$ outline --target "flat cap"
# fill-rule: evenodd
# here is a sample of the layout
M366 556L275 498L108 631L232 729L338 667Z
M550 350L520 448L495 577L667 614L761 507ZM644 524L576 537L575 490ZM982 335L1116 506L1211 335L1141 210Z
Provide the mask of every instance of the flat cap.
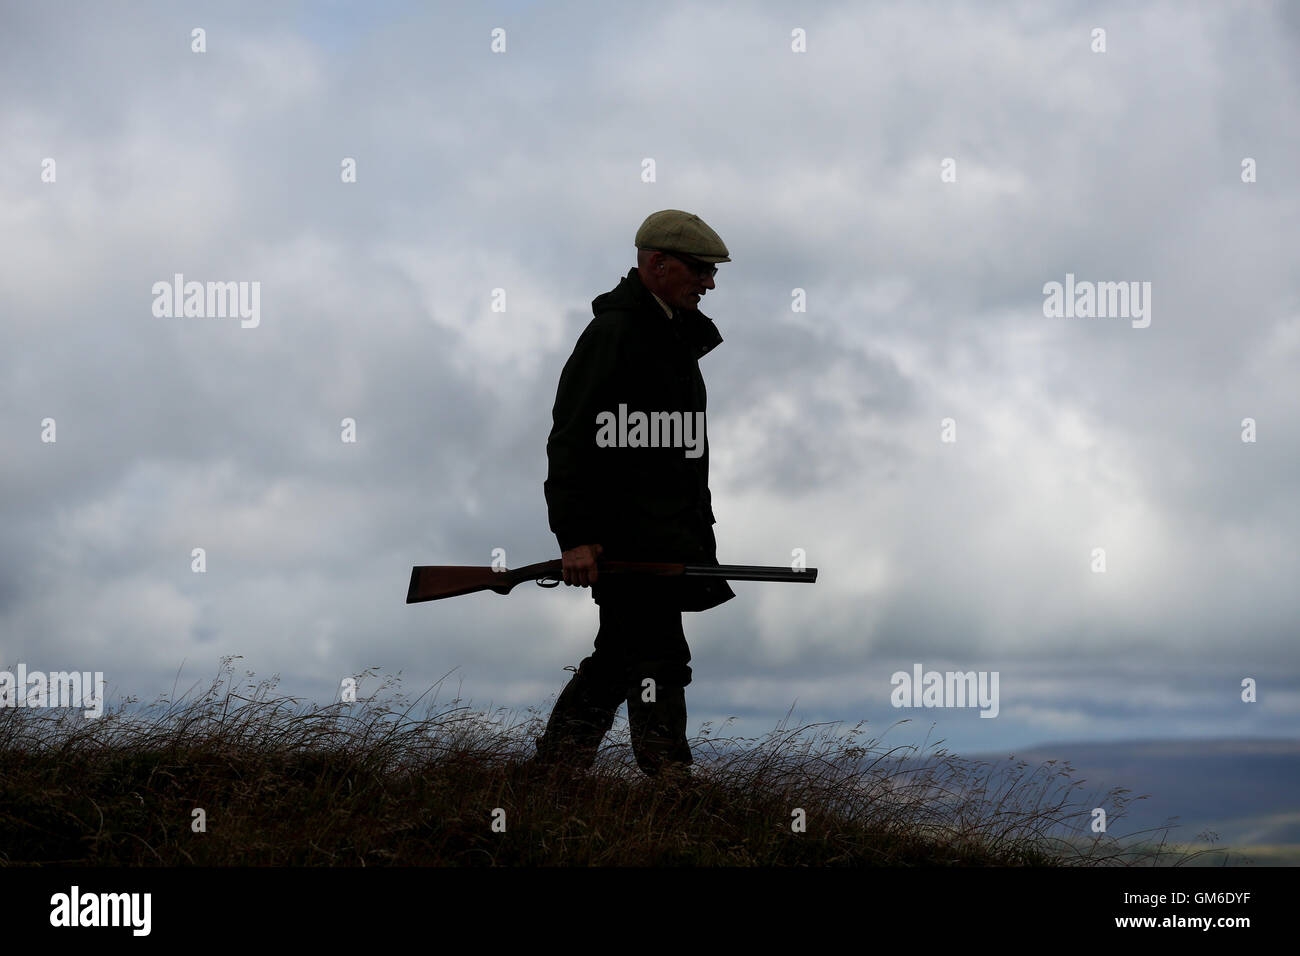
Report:
M635 237L635 248L684 253L706 263L731 262L727 248L717 233L696 215L676 209L667 209L653 213L644 220Z

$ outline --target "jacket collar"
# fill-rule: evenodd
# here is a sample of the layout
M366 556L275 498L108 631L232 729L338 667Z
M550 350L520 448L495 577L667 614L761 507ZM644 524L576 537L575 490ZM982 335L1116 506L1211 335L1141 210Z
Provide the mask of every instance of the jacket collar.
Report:
M712 319L698 310L687 310L674 308L674 316L670 321L641 280L637 268L632 267L616 288L594 300L592 304L594 314L612 307L635 305L638 310L676 328L693 356L698 359L714 349L723 339Z

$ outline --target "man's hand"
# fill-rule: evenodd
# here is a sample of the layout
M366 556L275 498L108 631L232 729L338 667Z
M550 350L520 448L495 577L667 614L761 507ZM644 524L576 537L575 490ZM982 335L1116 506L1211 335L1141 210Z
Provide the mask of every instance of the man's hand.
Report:
M600 544L578 546L562 553L562 569L564 583L569 586L577 585L584 587L596 583L598 575L597 566L597 559L604 549Z

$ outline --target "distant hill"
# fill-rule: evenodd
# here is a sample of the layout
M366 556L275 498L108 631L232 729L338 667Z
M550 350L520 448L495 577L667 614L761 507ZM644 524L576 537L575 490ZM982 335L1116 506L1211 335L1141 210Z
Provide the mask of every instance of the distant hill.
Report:
M1256 865L1300 865L1300 739L1240 738L1048 743L1015 752L1013 758L1037 765L1049 760L1071 763L1071 778L1085 780L1084 791L1104 793L1116 785L1133 791L1131 797L1150 793L1149 799L1131 802L1122 820L1114 822L1108 831L1115 837L1166 824L1177 815L1176 827L1168 832L1170 842L1197 843L1196 835L1207 830L1218 834L1214 847L1233 851L1229 863L1245 863L1244 856ZM1010 753L962 755L972 759L1007 763ZM1218 864L1223 858L1217 854L1202 862Z

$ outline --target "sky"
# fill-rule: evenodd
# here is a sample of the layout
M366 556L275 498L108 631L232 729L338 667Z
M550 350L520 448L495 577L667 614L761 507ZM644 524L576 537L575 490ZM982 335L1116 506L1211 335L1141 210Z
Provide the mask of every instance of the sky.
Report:
M691 730L760 736L782 721L865 727L886 743L989 753L1054 741L1298 736L1299 728L1300 273L1294 262L1300 222L1300 6L1284 3L824 3L604 4L2 3L0 20L0 669L103 671L111 699L150 699L212 679L223 656L300 698L330 703L350 674L396 675L412 697L545 713L596 634L596 606L581 588L533 588L406 606L411 565L488 565L499 547L512 567L559 557L543 497L547 436L559 373L599 296L635 265L634 233L646 215L666 207L700 214L732 252L701 305L725 340L699 363L709 390L711 486L721 562L784 566L802 548L817 584L735 583L736 600L684 619L692 651ZM997 716L969 707L894 707L895 674L917 668L998 675ZM160 315L155 283L257 283L257 316ZM1125 283L1135 298L1069 317L1048 314L1049 284Z

